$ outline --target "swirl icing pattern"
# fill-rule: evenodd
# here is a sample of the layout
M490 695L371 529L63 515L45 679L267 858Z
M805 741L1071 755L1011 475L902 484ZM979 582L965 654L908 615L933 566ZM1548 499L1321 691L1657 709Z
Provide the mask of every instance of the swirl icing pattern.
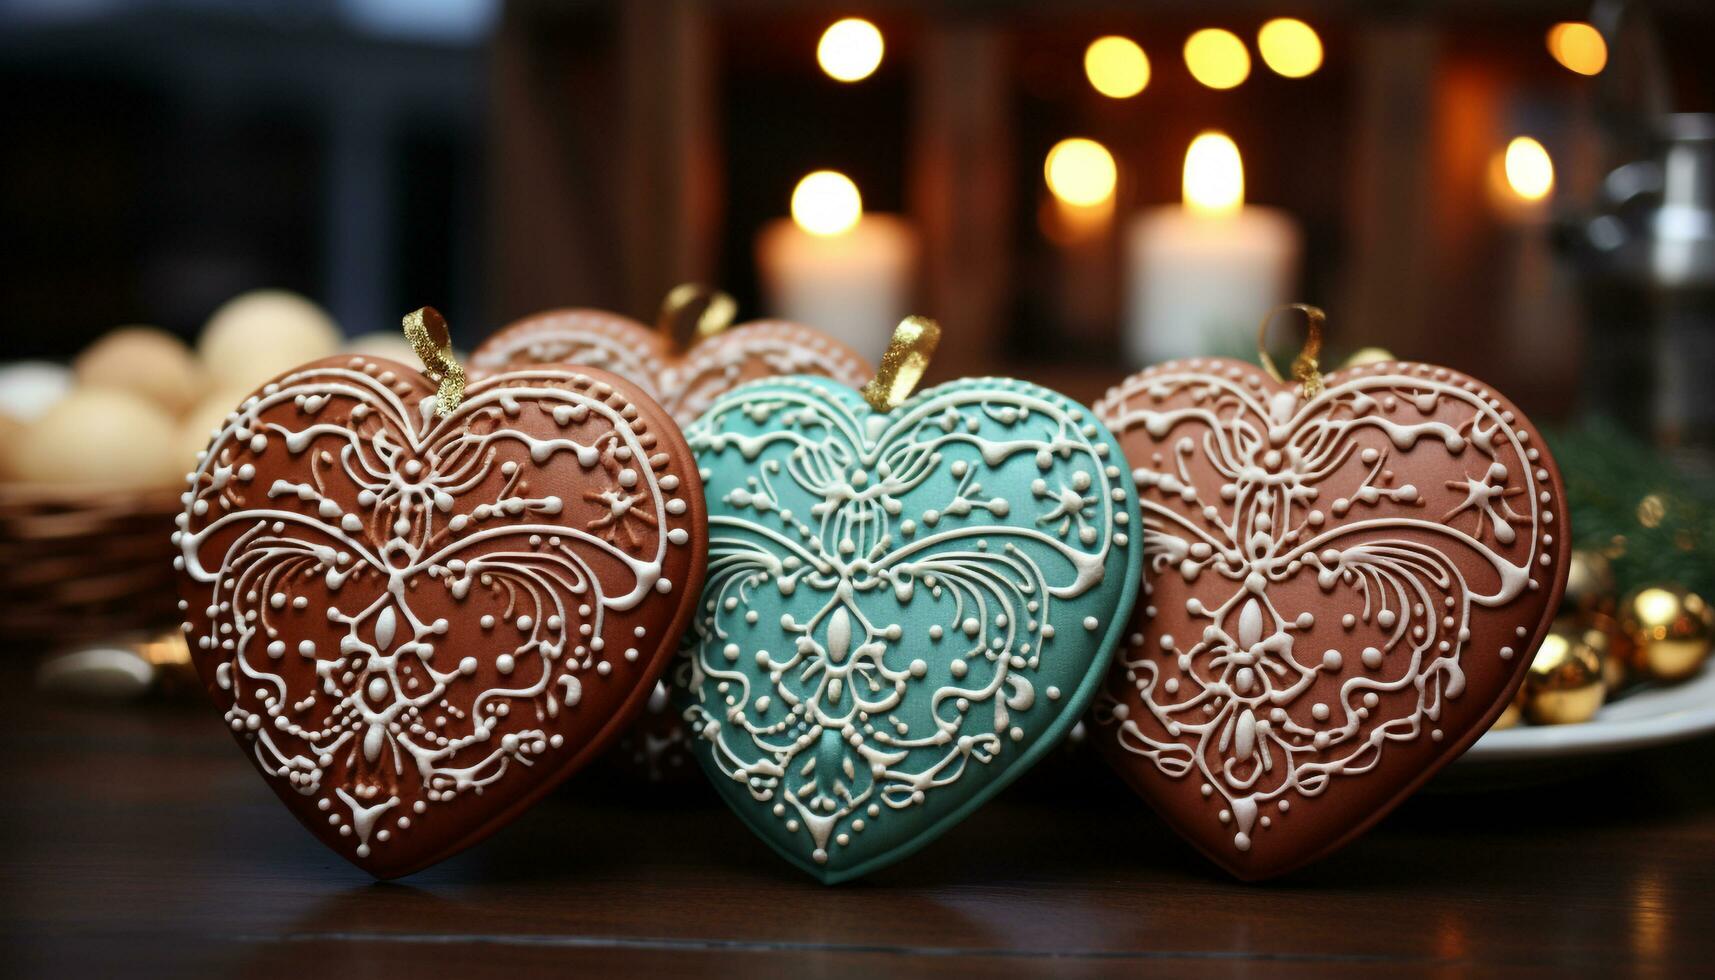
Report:
M446 418L435 417L434 387L421 374L387 361L351 356L308 365L265 386L228 416L191 474L174 538L189 642L200 673L236 737L285 803L329 845L378 876L406 874L474 841L516 813L605 744L643 702L674 647L705 571L702 490L679 431L643 393L612 375L542 368L501 374L474 385Z
M689 425L721 395L746 382L769 377L804 374L829 377L856 388L873 376L873 366L845 345L817 331L788 321L763 320L740 324L695 344L681 356L672 352L670 339L663 333L625 317L597 310L569 309L546 312L520 320L495 334L474 351L470 362L478 375L527 365L560 363L603 368L634 380L658 400L681 425Z
M1071 727L1094 692L1139 586L1136 500L1112 436L1087 410L1044 388L1006 379L969 379L922 392L889 413L874 412L853 389L818 378L794 378L748 385L721 397L686 433L704 476L710 510L710 576L681 661L673 670L674 697L694 735L694 751L724 797L759 835L788 859L830 883L867 873L920 847L1016 776Z
M764 320L738 325L698 342L681 355L675 352L669 334L615 313L575 308L547 311L512 323L479 346L470 359L477 375L523 366L559 363L604 368L634 380L667 408L681 425L689 425L721 395L751 380L797 374L825 376L857 388L875 373L868 361L841 343L817 331L788 321ZM623 738L612 757L623 771L656 784L696 778L687 751L686 734L676 715L669 711L666 688L660 687L632 731Z
M1443 368L1407 363L1378 364L1329 376L1324 390L1309 401L1245 363L1214 359L1170 363L1142 372L1110 392L1095 409L1121 436L1142 501L1147 617L1134 628L1096 705L1097 741L1128 780L1203 850L1244 877L1288 871L1353 837L1483 731L1511 696L1558 601L1568 566L1560 481L1540 437L1509 403L1483 384Z

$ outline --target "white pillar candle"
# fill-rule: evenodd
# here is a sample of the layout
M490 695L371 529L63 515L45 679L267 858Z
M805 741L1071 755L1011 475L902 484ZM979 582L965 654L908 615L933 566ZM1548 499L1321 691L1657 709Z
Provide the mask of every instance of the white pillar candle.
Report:
M1141 364L1201 355L1231 355L1250 349L1259 322L1274 308L1291 300L1302 241L1295 221L1281 210L1243 205L1243 164L1232 141L1220 133L1203 133L1193 141L1185 159L1183 205L1145 209L1132 219L1126 232L1126 353Z
M897 324L910 310L917 240L908 224L896 216L863 213L856 187L840 174L820 170L801 181L793 195L791 219L777 219L766 224L756 239L756 257L771 315L815 327L873 360L879 359Z

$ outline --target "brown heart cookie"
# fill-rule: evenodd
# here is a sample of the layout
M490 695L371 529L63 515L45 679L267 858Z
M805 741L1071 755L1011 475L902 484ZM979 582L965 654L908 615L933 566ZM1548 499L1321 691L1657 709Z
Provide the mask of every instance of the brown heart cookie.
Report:
M1189 841L1241 879L1272 877L1308 863L1355 838L1476 739L1508 705L1553 617L1567 575L1569 539L1561 480L1540 435L1513 405L1483 383L1444 368L1401 361L1337 371L1311 398L1244 362L1215 358L1166 363L1135 375L1108 393L1095 411L1117 433L1140 491L1145 535L1145 592L1094 713L1093 739L1119 773Z
M189 644L201 677L242 747L291 811L330 847L380 878L408 874L475 842L510 820L608 744L641 708L670 657L700 591L706 564L706 520L699 474L680 431L660 406L632 383L601 371L535 368L495 375L470 386L456 410L437 418L434 385L420 372L386 360L348 355L306 365L263 387L228 416L192 472L174 537Z
M543 312L512 323L479 345L470 358L475 376L531 364L571 364L603 368L625 376L647 389L682 426L696 419L717 397L750 380L798 373L828 377L858 388L874 377L874 367L849 347L811 328L785 321L763 320L737 325L698 342L682 354L676 353L669 334L616 314L586 309L566 309Z
M698 341L682 354L676 351L671 333L607 311L576 308L547 311L513 322L479 345L470 358L474 375L537 364L568 364L603 368L629 378L650 392L681 425L689 425L722 395L744 383L761 378L799 374L825 376L859 388L874 376L874 367L849 347L811 328L782 320L760 320L734 326ZM651 783L670 783L696 776L698 771L690 755L682 719L669 706L665 688L659 688L635 726L621 740L613 757L620 768Z

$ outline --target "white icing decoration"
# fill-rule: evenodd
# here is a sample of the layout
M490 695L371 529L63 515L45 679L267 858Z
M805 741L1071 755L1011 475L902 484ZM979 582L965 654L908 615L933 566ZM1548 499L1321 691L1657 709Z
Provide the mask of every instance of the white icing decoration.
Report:
M656 331L623 317L592 310L564 310L536 316L494 335L473 354L470 362L478 375L526 364L562 363L603 368L629 378L658 400L681 425L688 425L710 407L719 396L757 375L817 374L856 387L868 382L874 369L842 345L818 333L784 321L758 321L737 325L694 345L682 358L667 354L665 339Z
M876 414L859 400L839 401L822 384L785 379L740 389L719 399L686 433L701 464L737 452L745 466L716 472L755 474L725 496L728 511L710 517L710 572L673 686L690 700L683 713L694 735L706 741L714 766L780 820L788 833L807 830L809 859L822 865L884 812L922 807L930 795L1003 756L1025 733L1014 720L1061 710L1059 689L1037 698L1036 657L1054 652L1048 619L1055 603L1080 598L1102 582L1111 556L1125 552L1113 533L1127 499L1120 470L1103 466L1110 449L1082 410L1029 384L999 379L972 380L921 393L888 415ZM980 468L1047 454L1067 481L1011 502L982 493ZM750 606L768 592L791 600L779 623L787 649L742 649L730 637L749 634ZM871 621L856 599L879 593L948 619L926 627ZM926 650L925 635L943 642L935 669L915 654ZM901 709L908 701L930 707L917 719ZM795 513L791 501L811 502Z
M603 369L625 377L660 402L663 389L659 383L666 366L659 341L646 327L628 318L596 310L568 309L536 315L493 336L472 353L469 366L475 378L523 366L559 364Z
M1353 777L1374 769L1389 743L1441 736L1434 724L1464 688L1463 656L1509 657L1510 649L1466 649L1473 614L1506 606L1532 590L1531 567L1551 554L1537 552L1550 498L1545 472L1523 464L1528 436L1497 403L1439 369L1401 364L1345 377L1306 402L1290 390L1265 398L1237 372L1191 360L1142 372L1108 393L1095 410L1119 434L1143 428L1157 449L1152 458L1132 460L1143 512L1147 596L1164 589L1222 595L1214 606L1193 595L1184 607L1201 624L1190 636L1161 635L1158 649L1144 649L1141 636L1119 655L1118 676L1134 690L1146 719L1109 689L1099 696L1093 717L1111 728L1123 749L1149 759L1169 778L1195 777L1232 832L1232 847L1247 852L1273 821L1258 814L1271 805L1286 813L1290 795L1318 797L1336 777ZM1334 649L1295 642L1294 633L1314 627L1314 617L1278 608L1276 596L1307 574L1325 596L1345 588L1355 608L1336 619L1342 636L1361 624L1383 637ZM1445 484L1453 504L1446 511L1410 516L1410 508L1428 506L1423 489L1391 480L1391 453L1424 443L1463 463L1465 478ZM1483 573L1470 578L1449 555L1469 555ZM1344 677L1336 691L1319 682L1324 673ZM1215 483L1198 482L1211 465ZM1386 409L1417 421L1379 416ZM1327 513L1347 521L1327 526Z
M506 328L484 342L470 357L474 377L520 365L558 363L604 368L626 377L659 401L682 426L692 424L720 395L757 376L806 374L825 376L856 388L873 377L874 368L846 347L815 331L785 321L763 320L736 325L696 344L680 358L672 355L665 335L631 319L598 310L566 309L535 315ZM683 733L675 719L659 716L639 724L651 730L634 732L623 749L652 781L683 765ZM667 490L675 489L670 475L661 484ZM649 713L654 716L656 701L651 699Z
M671 588L664 574L669 552L691 546L690 529L656 471L668 464L653 434L634 422L638 410L605 384L569 370L531 369L498 375L470 387L456 412L436 419L431 394L414 404L360 356L341 367L309 367L265 388L229 418L192 474L175 539L188 580L208 590L206 630L194 646L220 650L215 670L229 726L245 735L263 772L318 800L360 859L396 835L377 824L407 799L419 825L435 816L429 805L484 791L564 742L555 721L580 703L586 671L606 676L614 668L601 653L610 620L617 639L630 636L636 611ZM454 625L421 611L438 592L474 606L456 649L441 648ZM540 436L516 429L518 415L531 406L590 441ZM270 485L245 486L256 471L245 455L267 451L294 457ZM538 476L547 487L588 486L579 505L531 489ZM303 638L289 658L287 638L303 630L334 637L321 645ZM327 608L310 612L308 592Z

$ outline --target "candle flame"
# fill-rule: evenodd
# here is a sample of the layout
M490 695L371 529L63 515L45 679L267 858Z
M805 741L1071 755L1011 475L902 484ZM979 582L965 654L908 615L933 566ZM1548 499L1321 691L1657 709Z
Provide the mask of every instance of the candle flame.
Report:
M1504 166L1507 183L1514 193L1527 202L1543 200L1552 191L1554 183L1553 164L1545 148L1533 138L1522 136L1514 138L1508 145L1504 157Z
M792 195L790 208L793 220L800 228L814 235L825 237L841 235L851 230L862 217L862 200L857 186L842 173L830 170L820 170L808 174L798 182Z
M1237 146L1226 134L1216 131L1207 131L1200 134L1192 141L1186 155L1183 173L1183 193L1185 206L1195 213L1215 215L1232 213L1242 209L1244 198L1244 178L1242 160Z

